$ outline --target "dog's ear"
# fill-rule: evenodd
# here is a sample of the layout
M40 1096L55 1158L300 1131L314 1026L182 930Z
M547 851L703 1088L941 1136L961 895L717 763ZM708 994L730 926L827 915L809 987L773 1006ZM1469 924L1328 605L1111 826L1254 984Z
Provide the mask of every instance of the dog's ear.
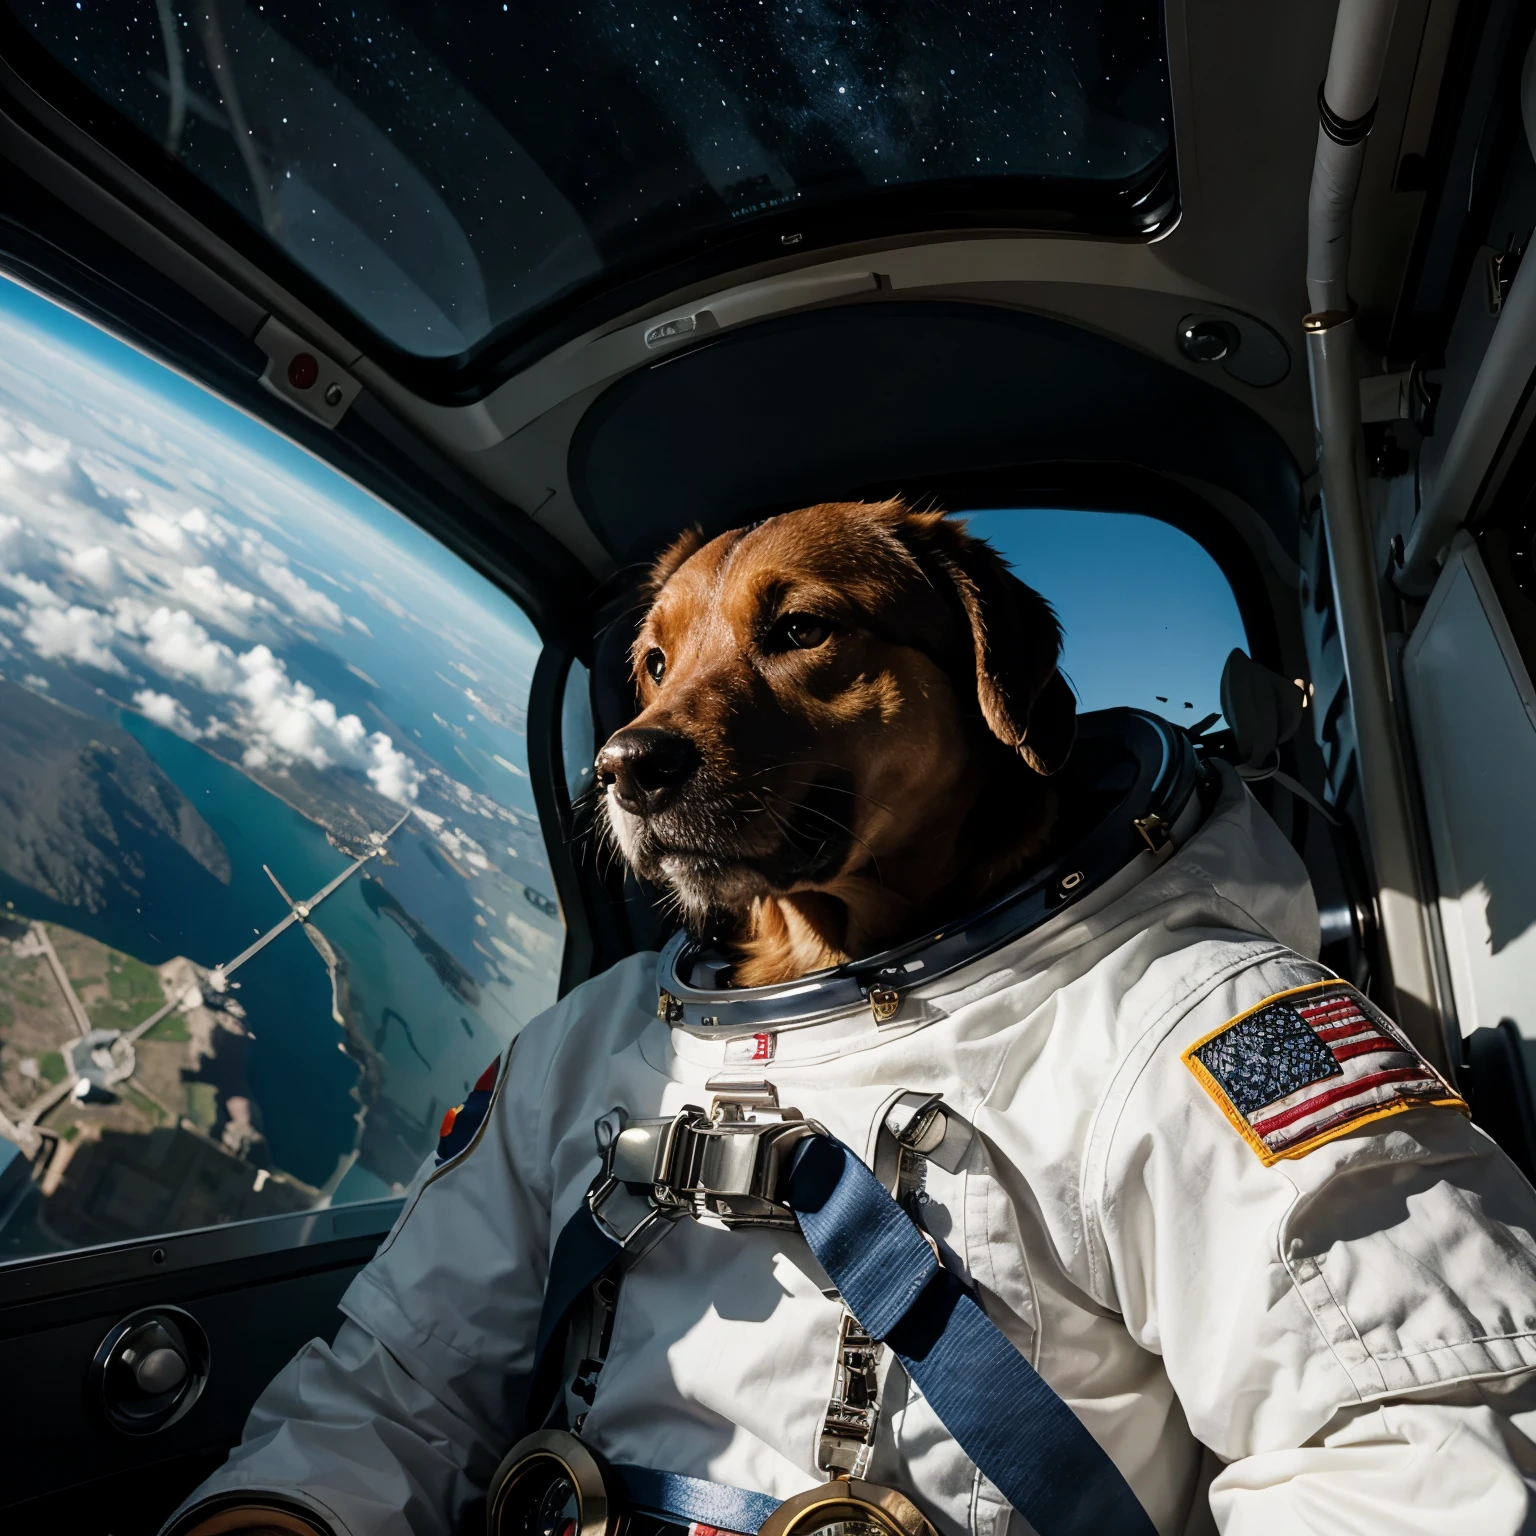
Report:
M646 596L653 601L671 576L695 553L708 542L701 527L696 524L686 530L659 555L648 574L646 584Z
M949 584L970 628L978 703L987 727L1041 775L1053 774L1064 764L1075 738L1076 702L1071 688L1058 669L1061 644L1061 626L1047 600L1016 577L995 550L944 514L901 511L895 529L934 583Z

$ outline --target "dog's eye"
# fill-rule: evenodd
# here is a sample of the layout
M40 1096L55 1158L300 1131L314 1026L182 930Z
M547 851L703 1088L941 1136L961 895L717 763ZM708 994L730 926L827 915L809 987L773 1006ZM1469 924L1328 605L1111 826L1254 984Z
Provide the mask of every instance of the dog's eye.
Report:
M775 628L775 635L787 647L802 649L813 649L824 643L831 634L831 625L825 620L816 616L802 613L791 613L783 617Z
M659 684L665 674L666 662L663 652L658 648L652 648L646 655L644 662L645 670L653 681Z

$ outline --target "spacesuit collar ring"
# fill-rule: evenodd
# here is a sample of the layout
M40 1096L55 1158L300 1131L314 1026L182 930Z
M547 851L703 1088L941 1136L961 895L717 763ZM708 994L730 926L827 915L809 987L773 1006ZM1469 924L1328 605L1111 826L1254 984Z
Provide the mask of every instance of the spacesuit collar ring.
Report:
M877 1025L902 1023L904 997L915 986L928 986L1032 932L1098 890L1139 858L1149 870L1195 829L1203 815L1198 789L1205 775L1188 734L1168 722L1139 710L1115 709L1081 716L1075 757L1076 790L1085 806L1078 837L1024 882L981 908L903 945L879 954L771 986L738 989L723 984L730 968L724 956L682 931L662 947L657 964L658 1018L701 1038L725 1039L810 1026L868 1010Z

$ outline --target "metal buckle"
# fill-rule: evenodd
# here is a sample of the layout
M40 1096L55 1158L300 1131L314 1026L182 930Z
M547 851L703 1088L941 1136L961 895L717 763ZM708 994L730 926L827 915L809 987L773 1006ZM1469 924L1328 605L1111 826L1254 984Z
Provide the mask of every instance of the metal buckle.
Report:
M654 1222L685 1216L711 1215L729 1227L757 1225L796 1231L795 1215L779 1196L792 1148L819 1130L792 1108L780 1108L773 1085L765 1082L712 1082L707 1086L720 1089L708 1112L691 1104L671 1118L626 1121L605 1149L605 1167L587 1198L595 1218L626 1250L642 1240ZM620 1190L647 1199L648 1211L630 1226L610 1219L603 1210Z
M822 1471L859 1480L868 1472L880 1410L880 1384L879 1369L884 1346L867 1334L846 1308L841 1321L836 1378L819 1439L817 1465Z
M668 1214L652 1204L647 1203L632 1223L617 1221L610 1216L607 1209L615 1197L626 1193L622 1182L605 1171L599 1175L587 1192L586 1200L593 1217L605 1234L617 1243L631 1259L636 1258L650 1247L652 1241L661 1236Z

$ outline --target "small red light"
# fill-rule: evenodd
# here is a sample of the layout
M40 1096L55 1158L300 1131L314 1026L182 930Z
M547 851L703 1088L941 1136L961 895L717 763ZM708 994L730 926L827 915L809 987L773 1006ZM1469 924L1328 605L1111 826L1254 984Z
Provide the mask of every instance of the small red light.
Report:
M287 374L290 385L297 389L308 389L316 383L319 371L317 359L311 354L302 351L293 357L288 366Z

